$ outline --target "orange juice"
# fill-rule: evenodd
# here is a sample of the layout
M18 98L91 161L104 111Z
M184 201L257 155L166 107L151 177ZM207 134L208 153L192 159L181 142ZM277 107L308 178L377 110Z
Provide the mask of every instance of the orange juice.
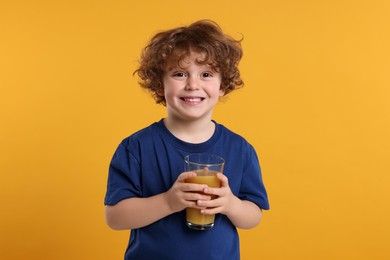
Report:
M220 181L216 176L217 172L213 171L205 170L197 170L193 172L197 172L197 177L187 179L186 182L191 183L206 184L210 187L220 187ZM215 216L216 215L206 215L201 213L199 209L189 208L186 209L187 222L190 222L190 224L202 226L203 225L213 224Z

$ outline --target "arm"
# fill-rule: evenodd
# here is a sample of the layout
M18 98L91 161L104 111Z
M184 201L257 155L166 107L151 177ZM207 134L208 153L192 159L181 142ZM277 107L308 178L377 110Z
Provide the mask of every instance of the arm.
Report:
M230 220L237 228L248 229L252 228L259 224L261 220L262 215L262 211L257 205L252 202L246 200L242 200L235 196L231 191L228 183L228 179L220 173L216 176L221 180L221 188L214 188L208 187L204 189L204 193L219 196L216 199L207 201L199 200L197 201L197 205L207 208L202 210L202 214L213 214L220 213L226 215Z
M230 203L230 210L225 212L225 214L236 227L243 229L248 229L253 228L259 224L261 220L262 215L262 211L257 205L250 201L245 200L241 200L233 195L232 201Z
M110 228L117 230L141 228L150 224L173 213L183 210L187 207L192 207L201 209L205 208L196 204L197 200L205 201L210 200L211 196L198 193L206 188L206 185L200 184L186 183L185 179L197 176L192 172L183 172L178 178L171 188L167 192L146 198L131 198L123 200L114 205L106 205L105 210L106 222Z
M133 198L125 199L119 202L115 205L107 205L105 208L105 215L108 226L115 230L132 229L145 226L154 222L172 213L169 208L164 193L148 198Z

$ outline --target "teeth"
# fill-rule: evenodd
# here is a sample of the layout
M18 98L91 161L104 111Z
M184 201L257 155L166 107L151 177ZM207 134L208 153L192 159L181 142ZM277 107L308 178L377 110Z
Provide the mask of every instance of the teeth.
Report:
M201 98L183 98L185 101L190 102L200 102L201 100Z

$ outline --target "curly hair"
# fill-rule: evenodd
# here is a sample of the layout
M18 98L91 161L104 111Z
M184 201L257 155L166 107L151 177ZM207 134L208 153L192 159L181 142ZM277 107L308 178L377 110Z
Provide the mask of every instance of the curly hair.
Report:
M142 50L139 67L133 74L137 74L140 78L139 83L141 87L150 91L157 104L162 104L166 106L165 97L158 94L163 92L164 87L162 82L164 74L172 64L176 63L180 66L181 61L187 57L193 52L198 52L204 54L204 59L195 61L201 64L208 64L221 75L221 88L225 91L225 95L238 88L242 87L244 84L240 76L238 66L243 54L241 46L241 40L235 40L230 36L223 33L219 25L213 21L209 20L200 20L188 26L185 26L157 33L150 41L148 45Z

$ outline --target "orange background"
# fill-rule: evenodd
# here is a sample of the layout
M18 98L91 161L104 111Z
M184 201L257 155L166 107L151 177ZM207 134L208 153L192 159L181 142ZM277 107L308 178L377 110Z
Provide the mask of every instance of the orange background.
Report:
M310 259L390 259L390 90L390 2L386 0L274 1L225 1L209 0L187 1L168 0L164 1L74 1L28 1L17 0L0 2L0 173L0 259L123 259L129 231L112 231L105 224L103 207L108 165L115 148L122 139L137 130L165 116L164 107L155 104L151 97L138 87L136 78L131 75L142 47L154 33L205 18L216 20L226 32L239 39L243 35L244 57L241 64L241 72L246 85L217 106L214 119L246 137L258 151L271 203L271 211L265 212L262 224L253 230L241 231L242 259L295 260Z

